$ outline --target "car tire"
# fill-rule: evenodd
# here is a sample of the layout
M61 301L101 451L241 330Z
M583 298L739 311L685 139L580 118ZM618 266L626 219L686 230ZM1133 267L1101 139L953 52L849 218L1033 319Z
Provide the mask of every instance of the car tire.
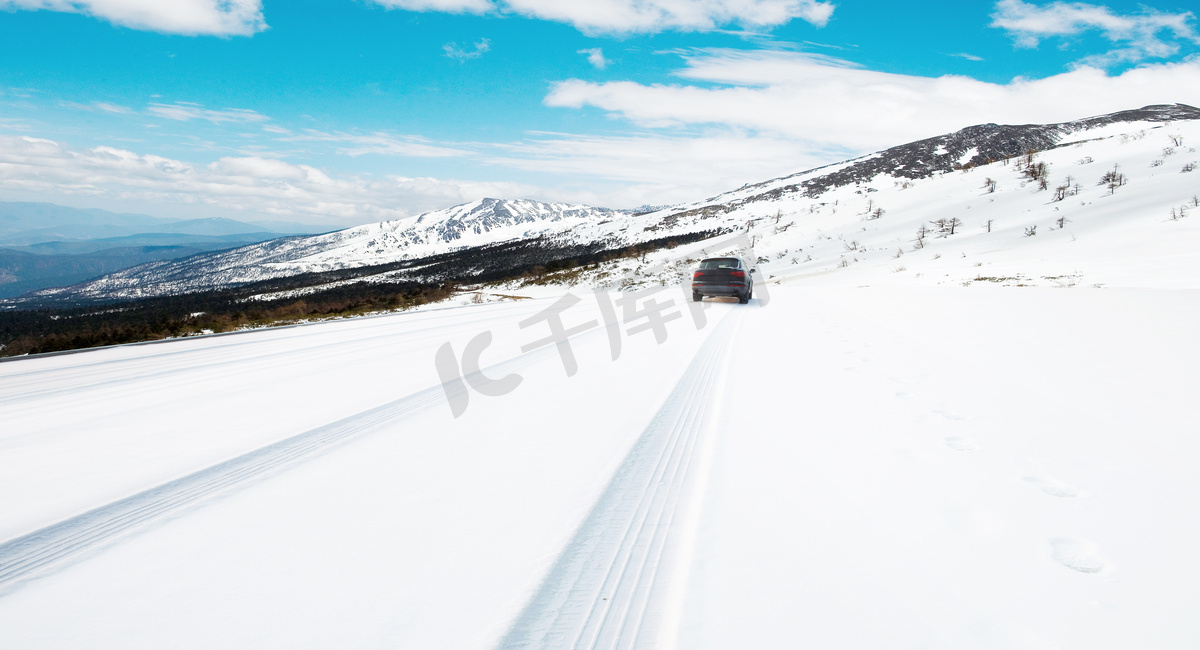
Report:
M694 302L698 302L702 301L703 296L699 293L694 291L692 295L692 298Z
M748 304L750 296L749 293L738 293L738 299L740 304Z

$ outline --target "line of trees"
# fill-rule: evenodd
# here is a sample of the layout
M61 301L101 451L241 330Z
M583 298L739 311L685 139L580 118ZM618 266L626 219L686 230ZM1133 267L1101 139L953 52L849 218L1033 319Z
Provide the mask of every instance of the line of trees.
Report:
M542 238L474 248L418 260L280 278L227 289L121 302L111 301L69 305L46 305L0 311L0 357L54 352L285 324L310 319L344 317L409 308L450 298L460 285L509 280L523 280L622 258L643 257L649 252L724 234L716 229L627 245L609 242L566 245ZM414 270L400 281L361 281L326 288L319 285L406 269ZM302 296L260 300L251 296L312 288Z

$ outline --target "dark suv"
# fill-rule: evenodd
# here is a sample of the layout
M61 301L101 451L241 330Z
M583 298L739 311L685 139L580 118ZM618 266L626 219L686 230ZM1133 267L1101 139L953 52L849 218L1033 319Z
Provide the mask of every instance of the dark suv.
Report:
M693 301L701 301L704 296L736 296L743 305L753 296L753 281L752 274L756 273L743 259L735 257L704 258L692 276Z

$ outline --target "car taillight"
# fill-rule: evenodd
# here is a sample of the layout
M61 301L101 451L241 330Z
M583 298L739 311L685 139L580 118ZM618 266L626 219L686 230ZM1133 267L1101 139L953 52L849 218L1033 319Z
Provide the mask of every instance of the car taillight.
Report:
M696 278L701 276L704 275L702 271L695 271L693 275L693 278Z
M735 271L731 271L730 276L733 277L744 278L745 276L745 271L736 270Z

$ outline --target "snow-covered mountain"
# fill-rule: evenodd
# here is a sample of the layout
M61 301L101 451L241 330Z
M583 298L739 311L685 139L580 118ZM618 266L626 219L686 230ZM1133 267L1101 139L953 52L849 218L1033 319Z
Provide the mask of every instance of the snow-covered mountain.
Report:
M1186 212L1200 176L1186 173L1200 161L1193 148L1200 143L1200 109L1183 105L1158 105L1057 124L1016 126L987 124L887 149L867 156L744 187L701 201L643 213L531 201L487 199L406 219L372 224L322 235L282 239L182 260L142 265L78 285L30 294L33 300L122 299L175 294L230 286L312 272L365 267L425 257L497 243L541 238L563 245L605 242L617 246L708 230L752 232L761 263L781 274L783 265L831 271L902 255L906 251L945 238L944 223L954 225L954 241L962 243L971 235L1016 233L1021 236L1003 245L1017 250L1047 240L1024 236L1027 228L1045 234L1102 214L1111 225L1137 230L1132 218L1148 209L1167 218L1175 207ZM1125 179L1119 189L1099 186L1102 177L1111 172ZM989 251L997 246L995 237L977 243Z
M41 291L31 295L39 299L68 298L139 298L225 287L305 273L361 267L415 259L500 242L568 234L577 241L600 239L620 230L618 226L604 227L628 216L623 212L601 208L523 200L482 199L474 202L410 218L365 225L321 235L284 238L211 254L198 255L182 260L142 265L71 287Z
M852 185L858 186L875 181L878 186L888 179L900 183L944 175L954 171L969 170L1009 160L1030 152L1041 152L1060 147L1142 130L1160 128L1176 122L1200 120L1200 108L1177 104L1151 106L1062 123L1042 125L1008 125L986 124L969 127L953 133L905 144L858 158L743 187L700 202L658 211L663 228L698 217L709 218L737 211L756 203L768 203L788 199L793 203L803 199L819 200L834 190Z

